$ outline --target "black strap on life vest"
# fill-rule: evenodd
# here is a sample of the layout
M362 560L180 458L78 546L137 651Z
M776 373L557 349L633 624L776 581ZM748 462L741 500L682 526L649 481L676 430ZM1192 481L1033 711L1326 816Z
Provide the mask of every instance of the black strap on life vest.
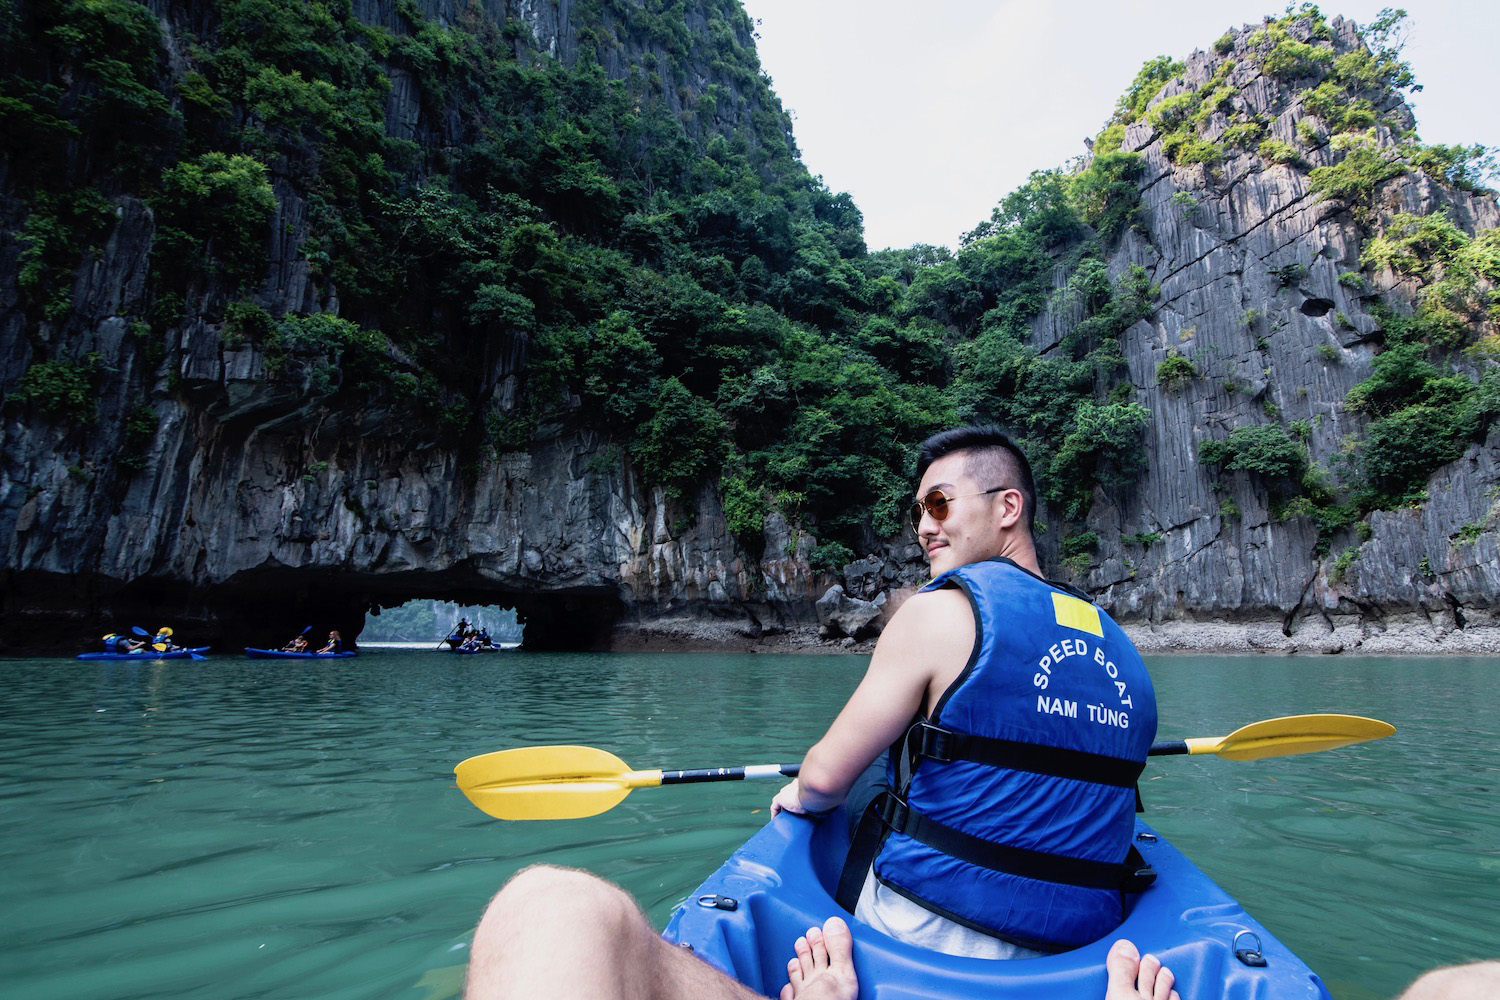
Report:
M1039 880L1088 888L1140 892L1154 882L1155 874L1132 847L1123 863L1095 862L998 844L949 827L911 809L902 798L888 790L869 804L856 829L840 878L835 900L852 913L872 862L889 834L897 831L948 855L988 869ZM909 763L906 786L923 757L940 762L959 760L1124 788L1135 788L1137 811L1142 811L1137 782L1145 763L1086 752L954 732L918 719L891 748L895 760L905 755Z
M875 856L889 833L900 833L954 858L995 871L1038 880L1084 888L1139 893L1155 882L1156 873L1133 846L1124 861L1117 863L1094 861L999 844L959 831L911 809L907 803L891 792L883 793L870 803L859 823L836 892L836 902L852 913Z
M906 749L913 763L923 757L942 762L962 760L1015 770L1126 788L1134 787L1146 763L1063 748L980 736L953 731L918 720L906 734Z

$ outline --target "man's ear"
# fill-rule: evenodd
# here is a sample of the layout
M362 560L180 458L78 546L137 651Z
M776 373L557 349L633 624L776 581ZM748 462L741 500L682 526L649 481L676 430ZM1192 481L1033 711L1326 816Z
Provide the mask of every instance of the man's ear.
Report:
M1011 488L1003 491L998 495L998 502L996 506L996 516L1002 529L1009 529L1015 527L1022 519L1024 515L1024 497L1020 490Z

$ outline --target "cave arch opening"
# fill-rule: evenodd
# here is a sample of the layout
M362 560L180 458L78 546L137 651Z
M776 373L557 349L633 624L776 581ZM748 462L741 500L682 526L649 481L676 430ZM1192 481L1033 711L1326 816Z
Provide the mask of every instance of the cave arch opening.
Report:
M387 644L419 643L425 645L436 645L449 637L460 624L486 632L494 643L505 646L522 645L525 628L519 620L516 608L495 604L470 604L436 598L417 598L399 605L373 609L366 617L360 639L362 643Z

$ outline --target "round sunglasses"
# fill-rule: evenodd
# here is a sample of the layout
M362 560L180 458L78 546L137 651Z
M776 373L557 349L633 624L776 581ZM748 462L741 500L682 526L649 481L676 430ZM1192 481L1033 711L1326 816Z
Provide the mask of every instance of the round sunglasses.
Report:
M1010 487L1000 486L982 492L955 497L949 497L940 490L935 489L930 491L918 500L912 503L908 510L909 520L915 532L920 532L920 525L924 512L938 522L944 521L949 514L948 505L956 500L987 495L1003 491Z

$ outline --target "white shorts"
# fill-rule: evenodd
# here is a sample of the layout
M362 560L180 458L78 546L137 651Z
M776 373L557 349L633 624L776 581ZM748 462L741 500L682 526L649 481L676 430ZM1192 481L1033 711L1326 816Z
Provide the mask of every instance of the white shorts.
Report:
M1050 953L1026 948L964 926L925 908L877 881L872 869L865 880L855 911L856 919L900 941L949 955L990 959L1021 959L1043 957Z

